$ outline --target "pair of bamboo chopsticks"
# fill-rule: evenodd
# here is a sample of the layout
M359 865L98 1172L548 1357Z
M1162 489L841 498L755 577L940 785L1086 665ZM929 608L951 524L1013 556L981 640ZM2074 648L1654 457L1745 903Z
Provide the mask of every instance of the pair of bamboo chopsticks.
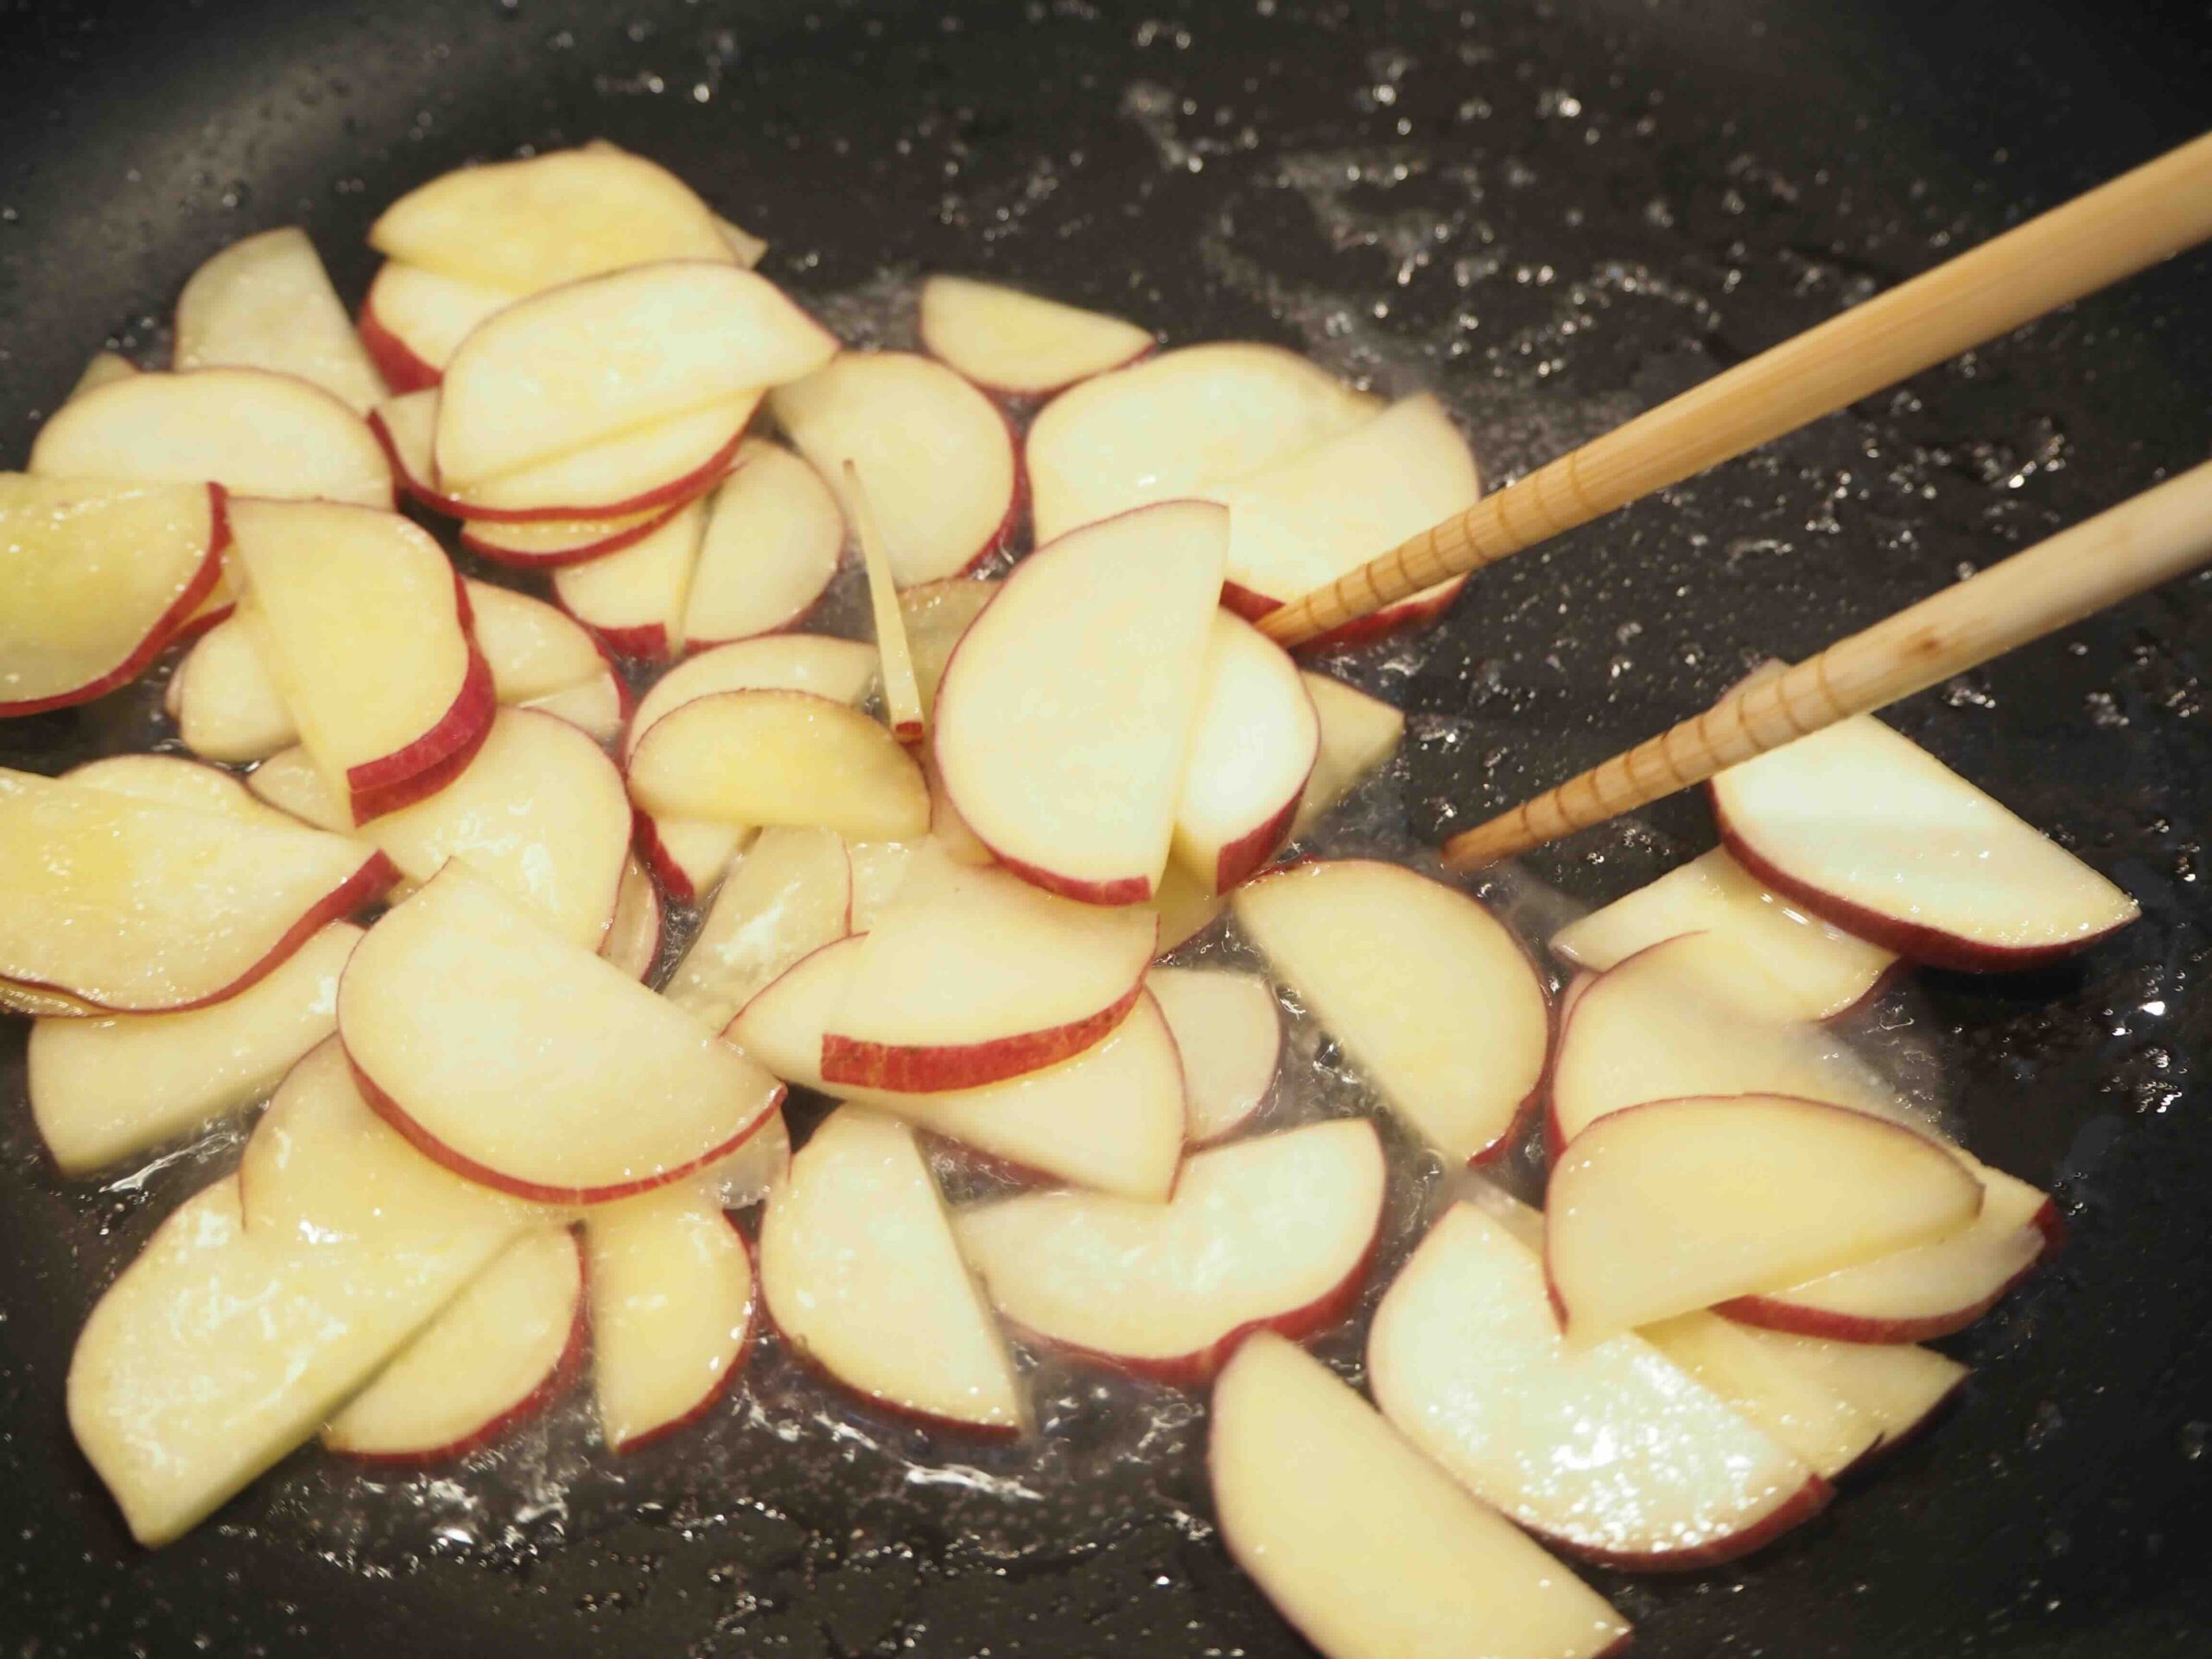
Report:
M1267 614L1257 626L1281 644L1295 645L1580 525L1789 431L2212 237L2212 134L2208 134L1694 387L1338 579ZM1643 805L1832 721L1879 708L2212 559L2212 463L2199 467L1843 640L1797 666L1738 688L1703 714L1446 842L1446 862L1466 868L1511 855Z

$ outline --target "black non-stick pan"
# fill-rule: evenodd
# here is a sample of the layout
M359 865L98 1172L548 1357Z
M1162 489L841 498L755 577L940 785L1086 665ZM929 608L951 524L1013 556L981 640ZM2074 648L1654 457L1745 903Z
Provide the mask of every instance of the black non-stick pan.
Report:
M301 222L358 297L372 213L404 188L462 161L605 137L665 162L773 246L768 272L816 303L931 267L994 274L1155 324L1173 340L1249 336L1294 345L1385 390L1441 389L1498 483L1620 418L2187 136L2212 117L2212 26L2202 4L2165 15L2104 3L1936 7L1905 0L1530 0L855 4L836 0L357 0L352 4L10 0L0 20L0 463L18 465L37 423L103 340L156 360L168 303L199 261L245 232ZM237 1154L221 1135L122 1185L65 1185L43 1161L22 1107L21 1021L0 1030L0 1652L12 1656L246 1655L1277 1656L1303 1651L1211 1533L1195 1397L1046 1369L1044 1450L997 1452L939 1442L836 1403L766 1348L731 1407L702 1429L620 1460L596 1451L578 1405L472 1464L419 1477L361 1472L303 1452L170 1549L138 1551L67 1435L61 1392L73 1337L94 1295L170 1206ZM1594 1574L1660 1656L2107 1656L2212 1654L2212 1002L2206 998L2212 693L2202 682L2212 580L2139 600L1896 709L1898 723L2138 894L2142 922L2072 965L2022 979L1922 975L1880 1016L1938 1075L1978 1153L2061 1193L2070 1236L2054 1266L1950 1349L1977 1369L1957 1406L1810 1527L1744 1563L1673 1580ZM1409 741L1382 805L1432 840L1710 700L1758 652L1796 656L2203 456L2212 446L2212 263L2193 257L1476 580L1441 630L1377 645L1341 666L1409 709ZM1612 897L1708 841L1703 809L1681 800L1546 853L1535 873L1585 903ZM0 726L0 762L48 770L150 734L145 687L88 709Z

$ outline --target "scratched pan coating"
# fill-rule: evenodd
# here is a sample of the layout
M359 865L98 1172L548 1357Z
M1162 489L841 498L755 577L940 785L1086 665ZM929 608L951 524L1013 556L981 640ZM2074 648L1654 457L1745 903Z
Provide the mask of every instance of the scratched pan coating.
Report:
M766 269L846 326L897 339L884 297L931 267L997 274L1147 321L1174 340L1253 336L1299 346L1387 391L1435 385L1465 423L1492 483L2189 134L2212 103L2207 19L2083 3L2012 8L1985 33L1955 9L1877 3L1092 6L509 3L162 6L35 2L0 14L0 435L8 464L105 338L152 359L182 279L223 242L269 225L305 223L352 298L372 269L360 236L379 203L461 160L605 136L669 162L775 249ZM70 1344L91 1299L177 1199L237 1156L232 1131L111 1186L66 1186L43 1165L22 1108L22 1024L0 1034L0 1649L25 1655L588 1654L1278 1656L1305 1650L1230 1564L1209 1523L1198 1402L1039 1363L1046 1446L1012 1453L936 1442L846 1407L766 1347L731 1406L701 1429L621 1460L594 1450L583 1400L474 1462L417 1478L353 1470L305 1452L160 1555L138 1553L66 1435L60 1400ZM1898 723L2129 887L2145 919L2081 962L2022 981L1926 976L1884 1008L1983 1156L2060 1191L2072 1235L2055 1268L1951 1349L1979 1368L1959 1407L1809 1528L1745 1563L1675 1580L1592 1576L1635 1621L1643 1655L2183 1656L2211 1648L2212 1141L2197 1065L2209 1064L2202 828L2212 819L2202 580L2149 596L1898 709ZM2202 257L2164 270L1478 580L1440 631L1370 648L1341 666L1410 710L1406 758L1338 833L1339 845L1431 841L1697 708L1764 652L1794 656L2099 507L2212 448L2212 342ZM1539 855L1529 873L1584 904L1605 899L1708 842L1702 809L1680 800ZM150 686L86 709L0 727L0 761L48 771L149 736ZM1302 1030L1292 1063L1322 1109L1347 1096L1331 1050ZM1401 1176L1390 1249L1433 1192Z

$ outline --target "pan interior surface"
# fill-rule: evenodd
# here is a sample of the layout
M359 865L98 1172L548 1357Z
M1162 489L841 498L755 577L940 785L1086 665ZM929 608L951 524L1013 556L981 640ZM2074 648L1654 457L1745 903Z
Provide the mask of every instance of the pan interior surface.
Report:
M380 206L445 167L603 137L666 163L772 248L762 269L853 341L906 342L912 281L934 269L999 278L1136 319L1175 343L1249 337L1291 346L1382 394L1443 394L1496 487L1700 379L2190 135L2212 104L2212 24L2063 3L2006 17L2000 34L1900 3L1359 5L1260 0L1169 16L1075 0L927 7L503 0L190 9L94 3L19 7L0 34L0 418L9 465L102 343L158 363L175 290L209 253L257 229L305 225L352 302L374 268L362 236ZM1039 1360L1040 1443L1001 1449L931 1435L853 1407L766 1344L727 1411L698 1431L623 1459L595 1446L585 1396L463 1464L410 1475L301 1454L168 1551L139 1553L68 1438L60 1402L72 1340L92 1300L181 1197L236 1160L234 1129L99 1186L59 1179L23 1110L23 1022L0 1023L0 1393L1 1630L26 1655L461 1652L1256 1656L1306 1652L1213 1535L1198 1395ZM1981 1157L2059 1192L2070 1236L2052 1268L1948 1350L1976 1367L1961 1404L1810 1527L1745 1561L1675 1580L1587 1574L1636 1623L1642 1655L2183 1656L2212 1641L2211 1140L2194 1067L2212 1061L2204 874L2212 766L2202 667L2212 577L2177 583L1897 707L1895 723L2135 893L2144 919L2074 964L2022 977L1919 974L1878 1022ZM2118 499L2212 450L2203 255L2162 269L1476 579L1446 622L1331 664L1409 713L1404 757L1329 845L1429 844L1707 703L1764 656L1796 657ZM1704 808L1685 798L1546 850L1494 898L1603 903L1711 843ZM159 677L86 709L0 724L0 763L48 772L152 736ZM1401 1180L1382 1266L1403 1255L1435 1190ZM1287 1061L1354 1103L1310 1030ZM1356 1366L1365 1313L1319 1348Z

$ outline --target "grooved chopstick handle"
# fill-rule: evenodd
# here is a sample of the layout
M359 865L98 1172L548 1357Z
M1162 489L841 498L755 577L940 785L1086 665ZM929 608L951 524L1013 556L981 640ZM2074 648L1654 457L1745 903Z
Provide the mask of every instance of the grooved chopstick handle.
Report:
M1281 644L1294 645L1587 522L1782 435L2212 237L2212 134L2205 135L1728 370L1545 467L1339 579L1269 612L1256 626Z
M1706 780L1715 772L1844 718L1882 707L2212 560L2212 462L2206 462L1831 645L1804 663L1745 682L1706 711L1506 813L1452 837L1443 849L1447 864L1469 868L1516 855Z

